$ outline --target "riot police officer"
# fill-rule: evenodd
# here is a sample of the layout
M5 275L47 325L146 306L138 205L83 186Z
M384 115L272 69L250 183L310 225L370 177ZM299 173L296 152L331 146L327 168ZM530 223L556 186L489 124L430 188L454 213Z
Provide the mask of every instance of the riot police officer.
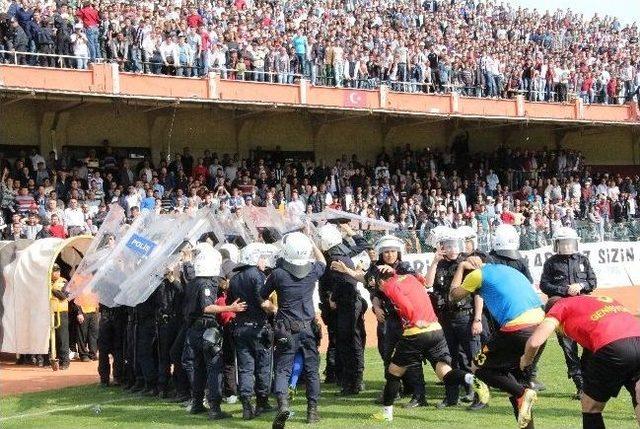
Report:
M168 269L157 291L156 296L156 319L158 335L158 382L159 398L171 398L170 388L172 384L175 388L175 399L188 400L189 382L187 376L181 364L179 357L172 355L171 350L178 337L178 333L183 320L182 310L184 290L182 282L176 277L172 269ZM173 363L173 373L170 371Z
M481 316L475 317L475 312L481 313L480 308L476 309L476 297L469 297L457 302L452 302L449 297L452 280L458 265L466 257L465 250L471 254L476 250L471 243L467 247L467 242L473 240L473 236L464 230L460 231L449 229L441 232L440 236L434 239L437 244L435 255L426 275L427 286L433 288L432 295L432 300L437 315L444 332L445 338L452 357L452 367L470 372L472 359L479 352L480 344ZM447 385L445 389L445 398L437 407L442 408L458 405L459 400L459 386ZM473 402L473 393L470 386L463 386L467 389L463 402ZM472 405L470 409L478 409L483 408L487 405L477 402Z
M261 294L265 308L269 308L272 304L266 299L275 291L278 298L278 308L275 318L274 338L275 344L275 390L278 406L278 414L276 421L289 416L288 386L295 355L299 350L303 352L307 394L307 423L319 422L318 401L320 395L318 338L319 327L315 320L315 310L313 299L316 283L324 273L326 262L322 253L304 233L294 232L284 236L282 240L282 256L263 287ZM313 254L317 262L309 261Z
M265 259L263 255L263 243L251 243L241 250L239 264L233 269L236 273L230 280L227 298L227 305L238 299L247 305L246 311L235 315L233 335L238 369L238 390L243 409L243 419L248 420L252 419L256 416L273 409L268 402L271 378L272 344L272 330L267 320L267 315L262 307L263 300L260 295L266 279L264 272L266 267ZM255 410L251 401L254 391L256 396L256 406Z
M237 300L228 306L216 305L218 282L217 277L220 273L221 254L208 243L199 243L196 247L196 254L193 261L193 270L195 277L187 285L185 292L185 316L187 323L187 328L182 359L182 363L190 381L192 396L189 412L193 414L203 413L206 409L203 404L205 386L207 390L207 399L209 406L209 418L213 420L228 418L229 414L222 411L220 405L222 400L221 389L222 364L221 355L222 336L215 315L222 312L243 312L246 308L246 304Z
M533 284L533 279L526 261L521 255L519 251L520 243L520 237L518 232L512 225L506 224L500 224L494 231L492 249L489 254L490 263L491 262L510 266L523 274Z
M364 315L366 307L361 298L357 289L357 281L353 278L331 269L327 269L321 280L321 284L331 285L332 292L329 298L331 307L335 310L336 358L336 366L341 368L342 374L341 381L342 386L341 395L351 395L358 394L361 390L364 367L364 352L365 338ZM355 268L350 256L351 250L343 243L342 232L333 224L327 224L318 229L320 240L320 246L328 263L335 261L342 261L351 269Z
M142 394L148 396L155 396L158 394L157 385L157 366L155 360L153 347L157 342L156 320L157 298L157 288L145 301L137 305L134 309L134 346L135 350L134 367L137 378L143 380L144 386ZM137 388L131 390L134 392Z
M120 386L123 382L124 361L123 336L125 332L126 320L126 313L122 307L117 307L111 308L101 304L99 306L100 316L99 331L97 344L98 346L98 371L100 378L101 385L104 387L113 386ZM109 362L109 355L112 355L112 363Z
M577 251L579 239L575 230L568 227L561 227L553 234L553 249L556 254L550 257L544 264L540 282L540 289L549 297L565 297L591 293L597 286L596 276L587 257ZM583 381L578 353L577 343L565 336L558 334L558 340L564 354L568 370L568 377L573 380L576 387L576 400L581 397L583 386Z

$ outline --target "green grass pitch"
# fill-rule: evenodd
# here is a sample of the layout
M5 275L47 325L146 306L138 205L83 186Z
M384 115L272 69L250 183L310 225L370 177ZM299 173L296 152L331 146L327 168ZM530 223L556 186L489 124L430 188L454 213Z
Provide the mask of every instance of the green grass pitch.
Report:
M178 405L121 392L118 388L103 389L96 384L53 391L20 395L0 399L0 428L43 428L50 429L65 428L180 428L203 427L244 428L269 428L273 413L248 422L241 420L241 405L223 405L223 409L232 412L234 419L217 422L208 421L205 415L190 416ZM504 394L492 390L492 400L489 408L478 412L471 412L462 407L438 410L433 406L443 398L443 387L434 384L435 376L429 367L425 367L429 407L405 410L401 406L407 399L398 402L393 423L377 423L369 417L380 408L372 402L383 386L382 364L375 348L366 351L366 391L359 396L346 398L337 397L335 385L323 385L320 403L321 422L313 427L321 428L500 428L517 428L509 403ZM547 390L540 393L534 412L536 428L581 428L581 414L578 401L572 400L573 384L567 378L563 356L554 337L549 343L541 362L540 377L546 384ZM610 428L637 428L628 392L623 389L618 398L611 400L604 412L605 421ZM291 407L295 414L287 425L288 429L311 427L305 423L306 409L303 392L299 392Z

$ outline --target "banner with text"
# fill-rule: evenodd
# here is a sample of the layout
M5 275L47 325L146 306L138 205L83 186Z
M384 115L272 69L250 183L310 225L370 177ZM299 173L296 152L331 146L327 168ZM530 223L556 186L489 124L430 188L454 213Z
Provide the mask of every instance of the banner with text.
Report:
M635 286L640 284L640 242L616 242L608 241L596 243L580 243L580 252L587 256L593 268L598 280L598 289ZM535 250L521 251L522 256L527 260L534 281L537 287L541 275L544 263L553 253L551 246L547 246ZM426 273L433 257L433 253L423 253L419 254L407 254L402 259L411 263L417 272Z

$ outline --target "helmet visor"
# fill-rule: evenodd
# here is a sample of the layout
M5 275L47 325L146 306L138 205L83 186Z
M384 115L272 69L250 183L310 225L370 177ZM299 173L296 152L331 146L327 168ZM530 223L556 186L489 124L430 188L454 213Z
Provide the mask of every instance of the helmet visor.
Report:
M554 242L554 251L559 254L564 255L570 255L578 252L578 240L573 238L568 238L564 239L559 239Z
M464 252L465 248L465 241L458 239L449 239L441 241L442 251L446 253L459 253Z

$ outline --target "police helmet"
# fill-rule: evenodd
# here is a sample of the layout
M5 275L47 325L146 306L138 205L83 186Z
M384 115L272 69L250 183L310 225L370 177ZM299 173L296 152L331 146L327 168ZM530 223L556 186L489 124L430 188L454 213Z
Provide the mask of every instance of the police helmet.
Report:
M390 235L386 235L377 240L375 245L375 249L378 255L382 255L382 253L386 251L393 250L397 251L399 255L405 253L405 247L403 241L397 237Z
M196 244L194 251L195 255L193 261L193 265L196 277L212 277L220 275L222 259L221 253L210 244L205 242Z
M518 232L514 226L509 224L502 224L495 228L492 249L495 254L515 259L520 259L520 253L518 252L520 244L520 237Z
M332 248L333 247L342 243L342 235L340 231L336 225L328 223L317 229L320 240L320 249L324 252Z
M560 227L554 232L553 237L553 248L554 252L563 255L570 255L578 252L578 248L579 238L576 231L572 228L568 227Z

